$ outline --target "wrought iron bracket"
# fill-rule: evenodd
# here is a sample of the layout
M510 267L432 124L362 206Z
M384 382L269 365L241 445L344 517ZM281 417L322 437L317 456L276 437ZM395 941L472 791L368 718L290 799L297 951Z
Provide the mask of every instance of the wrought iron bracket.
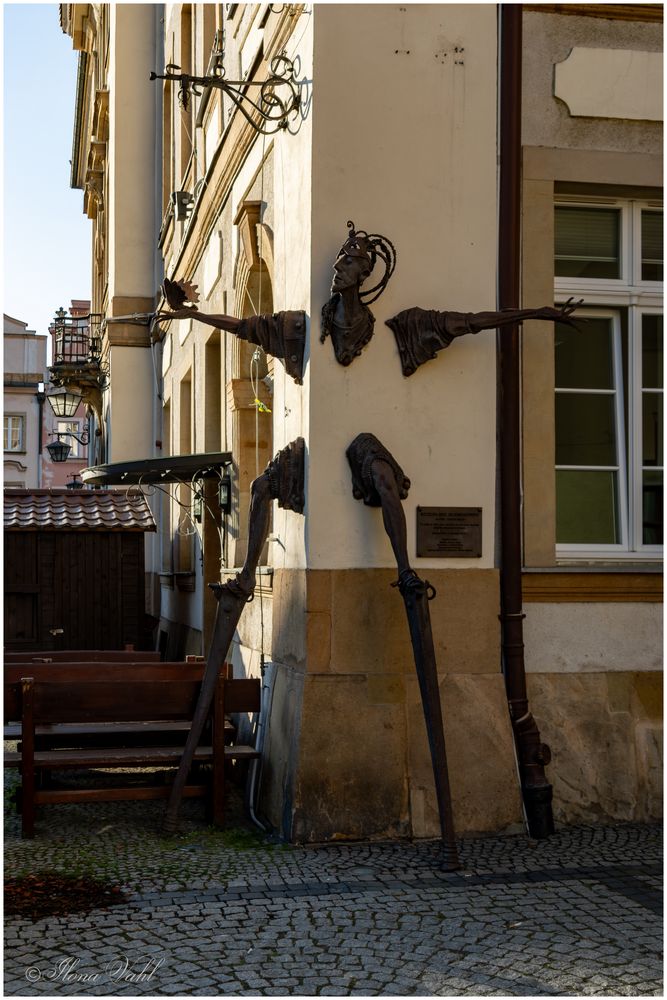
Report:
M150 80L169 80L179 84L179 99L184 110L188 109L191 95L201 96L207 88L216 88L222 90L254 129L262 135L271 135L288 128L290 115L297 113L301 103L301 86L297 79L294 64L287 56L281 54L271 59L269 76L263 81L245 80L227 80L223 68L210 75L198 76L182 72L180 66L171 63L166 66L164 74L150 73ZM247 90L252 87L259 88L259 95L254 99Z

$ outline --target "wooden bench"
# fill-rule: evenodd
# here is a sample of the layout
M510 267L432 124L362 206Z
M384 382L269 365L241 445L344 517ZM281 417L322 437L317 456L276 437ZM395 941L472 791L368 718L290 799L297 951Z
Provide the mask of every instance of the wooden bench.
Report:
M60 747L158 745L183 745L190 727L190 719L166 720L153 719L149 721L101 722L57 723L36 726L36 749L43 750ZM42 681L68 684L86 680L124 680L130 683L135 679L187 679L201 682L205 664L183 661L138 663L120 662L91 662L6 664L4 668L4 682L18 683L24 676L30 676L37 682ZM4 740L21 740L21 723L18 717L4 724ZM227 742L231 742L234 727L227 722ZM229 664L222 664L225 678L232 672Z
M165 664L132 665L132 672L107 664L102 677L76 676L76 665L70 663L62 674L59 669L45 675L48 665L35 664L31 673L18 678L5 675L5 721L21 718L21 751L5 752L5 766L21 769L22 834L25 839L34 836L35 806L59 802L104 801L168 798L168 784L94 786L75 788L37 787L43 771L175 767L180 761L182 746L141 745L135 725L159 728L171 723L189 726L199 693L204 664L180 664L182 674L178 677L173 670L161 676L155 671ZM259 680L228 680L221 666L214 699L210 745L197 747L195 764L212 764L212 821L220 827L224 820L224 761L258 758L258 752L248 745L225 745L225 718L228 713L259 711L261 691ZM80 744L99 726L122 730L123 746L84 746ZM71 745L36 749L37 736L48 734L48 727L69 727L70 732L59 732ZM210 787L205 781L192 779L183 793L188 797L206 796Z
M160 653L156 651L116 650L55 650L53 651L5 651L4 656L4 664L10 664L34 662L52 662L56 663L87 662L160 662Z

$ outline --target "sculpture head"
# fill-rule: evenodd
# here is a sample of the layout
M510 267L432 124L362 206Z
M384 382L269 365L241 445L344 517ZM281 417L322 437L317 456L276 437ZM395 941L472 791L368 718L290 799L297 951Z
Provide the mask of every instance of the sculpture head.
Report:
M396 254L392 243L384 236L355 230L353 221L348 221L349 235L339 251L333 268L334 274L331 287L331 298L322 309L322 343L331 333L336 359L345 366L350 364L372 337L374 318L367 305L382 294L395 268ZM384 265L384 271L378 282L370 288L362 290L361 286L371 275L379 259Z
M374 269L379 258L385 264L384 272L379 281L372 288L359 291L360 298L367 304L376 300L382 293L395 269L396 255L392 242L378 234L370 234L362 230L356 231L352 221L348 221L349 235L339 251L334 266L334 276L332 284L332 294L355 285L359 287L367 279Z

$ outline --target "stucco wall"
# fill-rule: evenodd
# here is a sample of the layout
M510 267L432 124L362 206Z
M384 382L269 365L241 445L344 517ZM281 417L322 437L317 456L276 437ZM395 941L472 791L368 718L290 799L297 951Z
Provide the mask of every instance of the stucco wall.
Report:
M566 104L554 97L554 65L565 61L574 47L662 52L662 25L641 23L592 17L565 16L528 11L523 15L523 92L522 139L523 145L613 150L624 152L660 153L662 149L662 125L657 122L624 121L617 118L572 117Z
M495 336L492 332L461 339L407 380L402 376L396 343L384 320L411 306L469 311L494 308L496 291L496 8L492 5L361 5L321 5L314 7L315 77L313 92L312 257L307 549L309 567L392 566L393 558L379 515L352 499L345 449L360 431L372 431L388 447L413 483L405 508L411 557L417 569L434 562L415 558L415 509L418 504L483 507L483 558L476 561L456 560L456 566L493 566L495 463ZM347 219L369 232L383 233L397 246L397 268L385 293L371 308L376 318L374 338L348 369L335 362L331 341L319 344L321 306L328 300L334 260L347 235Z

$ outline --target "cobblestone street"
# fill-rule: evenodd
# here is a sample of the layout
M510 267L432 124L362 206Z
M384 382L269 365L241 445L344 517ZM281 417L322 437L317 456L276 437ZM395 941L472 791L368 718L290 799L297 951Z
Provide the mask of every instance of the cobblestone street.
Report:
M162 807L156 803L52 807L42 812L34 842L21 841L15 815L8 809L5 847L7 876L50 870L104 878L122 887L127 901L108 909L32 922L12 917L6 921L5 992L14 995L445 995L658 995L662 993L661 829L657 826L627 825L563 829L546 842L530 842L523 835L461 840L462 871L452 874L439 872L434 842L339 845L301 848L283 847L239 827L219 834L202 825L197 803L189 802L182 836L166 839L157 834Z

